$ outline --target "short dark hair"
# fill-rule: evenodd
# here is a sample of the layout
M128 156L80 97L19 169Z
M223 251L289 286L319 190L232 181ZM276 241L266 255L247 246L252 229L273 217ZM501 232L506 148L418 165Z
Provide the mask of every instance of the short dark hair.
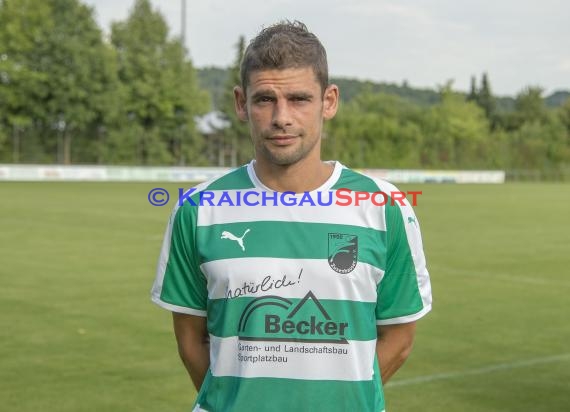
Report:
M253 71L276 69L301 68L308 67L313 69L316 78L320 85L323 93L328 85L328 69L327 58L325 49L317 37L307 29L306 25L298 21L283 21L263 29L249 44L246 49L241 63L240 74L242 86L245 93L249 80L249 76Z

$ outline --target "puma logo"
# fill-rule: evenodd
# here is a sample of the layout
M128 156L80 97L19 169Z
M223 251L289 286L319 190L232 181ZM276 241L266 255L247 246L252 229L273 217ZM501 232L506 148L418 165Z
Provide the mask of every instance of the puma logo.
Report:
M243 239L245 236L250 230L251 229L246 229L242 236L241 237L237 237L233 234L232 233L227 231L223 231L222 234L221 239L229 239L237 242L245 253L245 248L243 243Z

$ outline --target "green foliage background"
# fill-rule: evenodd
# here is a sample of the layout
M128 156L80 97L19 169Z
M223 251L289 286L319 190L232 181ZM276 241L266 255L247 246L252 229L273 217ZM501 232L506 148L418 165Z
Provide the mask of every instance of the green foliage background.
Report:
M149 0L136 0L127 19L113 24L108 41L94 20L94 10L77 0L2 0L0 4L0 127L3 137L0 141L0 161L30 163L85 163L163 165L204 164L202 153L205 139L196 132L194 117L205 113L210 106L209 94L198 87L196 72L180 41L169 37L166 23L162 15L152 9Z
M239 62L247 42L243 36L238 37L232 65L227 68L195 68L180 40L170 35L164 17L152 8L149 0L135 0L126 20L113 23L109 36L104 36L94 19L94 10L79 0L0 0L0 163L112 164L131 165L204 165L235 166L247 162L253 155L246 125L236 118L233 105L233 87L239 83ZM327 124L323 145L325 157L337 159L353 167L382 168L506 169L510 177L570 179L570 91L558 91L545 98L540 86L526 86L514 97L494 97L490 78L484 72L479 82L474 76L469 94L454 92L451 81L434 90L412 88L405 81L402 85L382 84L343 78L332 79L341 89L341 108L335 119ZM203 134L196 129L196 118L211 110L218 110L221 121L211 133Z

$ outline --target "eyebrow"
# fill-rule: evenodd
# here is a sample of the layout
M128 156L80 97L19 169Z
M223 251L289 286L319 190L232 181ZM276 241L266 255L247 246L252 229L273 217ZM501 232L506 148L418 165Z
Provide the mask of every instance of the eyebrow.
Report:
M275 93L270 89L264 89L256 91L254 94L251 95L252 100L263 96L268 96L275 97Z
M298 98L309 99L313 98L313 94L312 93L300 91L301 92L295 92L289 93L285 96L289 99L294 98Z
M314 97L313 93L302 91L294 92L296 91L285 94L287 99L296 98L310 99ZM274 97L275 97L275 94L273 90L269 89L263 89L257 91L253 94L252 94L251 98L254 99L265 96Z

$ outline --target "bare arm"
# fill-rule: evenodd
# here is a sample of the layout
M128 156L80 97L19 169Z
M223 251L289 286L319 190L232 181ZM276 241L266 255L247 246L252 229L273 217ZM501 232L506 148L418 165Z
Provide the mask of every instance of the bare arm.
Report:
M206 318L198 316L177 313L173 313L173 319L174 329L178 347L179 354L188 372L195 387L199 391L208 369L210 363L209 354L209 343L207 329Z
M378 338L376 348L381 374L382 382L385 384L404 363L410 354L412 349L415 333L416 326L415 322L401 324L377 326L377 330Z

